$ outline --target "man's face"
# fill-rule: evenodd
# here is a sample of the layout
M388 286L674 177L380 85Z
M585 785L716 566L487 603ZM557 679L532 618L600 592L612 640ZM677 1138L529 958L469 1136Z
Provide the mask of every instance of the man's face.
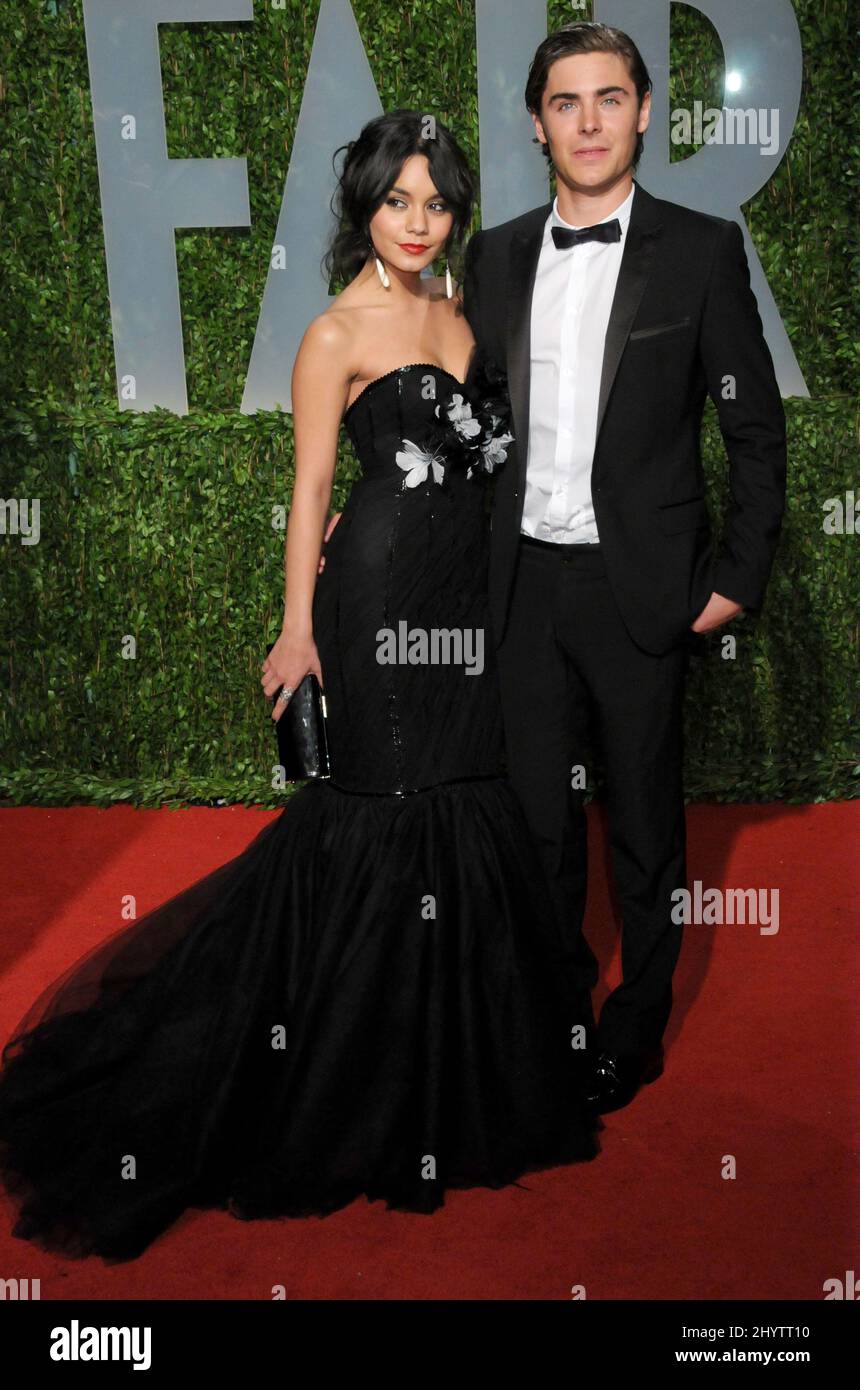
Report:
M594 194L608 191L631 167L638 135L648 127L650 113L650 94L646 94L640 108L635 87L625 60L616 54L600 52L570 55L559 59L550 67L541 105L541 116L533 115L537 137L548 143L557 178L573 191Z

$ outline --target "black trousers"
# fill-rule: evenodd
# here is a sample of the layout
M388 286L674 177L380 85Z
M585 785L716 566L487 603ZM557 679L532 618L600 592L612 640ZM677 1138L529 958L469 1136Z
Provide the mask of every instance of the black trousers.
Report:
M663 656L646 653L629 636L611 593L600 545L554 545L522 539L507 628L498 650L509 776L522 803L548 877L562 932L568 985L593 1018L590 997L599 975L598 963L582 932L587 886L586 815L574 768L584 763L588 734L602 756L614 886L622 917L622 984L607 997L596 1029L597 1047L625 1055L646 1051L660 1042L672 1008L672 975L680 951L682 925L672 921L672 891L686 886L686 844L682 773L683 741L683 690L690 648L682 642Z

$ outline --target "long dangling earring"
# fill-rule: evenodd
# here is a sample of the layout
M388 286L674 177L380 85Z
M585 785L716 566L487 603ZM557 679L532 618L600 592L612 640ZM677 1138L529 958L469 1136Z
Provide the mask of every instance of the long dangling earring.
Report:
M451 274L449 264L446 257L446 290L447 298L450 299L453 297L453 287Z
M368 237L369 244L373 252L378 275L382 285L386 289L390 289L390 280L383 263L380 259L372 242L372 238Z

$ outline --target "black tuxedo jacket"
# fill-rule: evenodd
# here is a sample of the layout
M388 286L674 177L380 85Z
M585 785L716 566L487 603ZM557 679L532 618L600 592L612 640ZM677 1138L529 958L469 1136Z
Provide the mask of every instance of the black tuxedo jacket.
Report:
M655 198L637 183L605 343L592 474L592 499L609 581L628 632L643 649L660 654L681 640L714 591L754 611L760 609L778 540L785 498L786 446L784 409L750 282L742 235L736 223ZM503 638L516 566L525 487L529 414L531 301L543 231L551 202L494 228L474 233L467 248L463 307L479 346L507 370L515 440L494 486L490 570L490 605L496 641ZM700 426L707 391L715 403L729 461L730 502L719 557L712 537L700 453Z

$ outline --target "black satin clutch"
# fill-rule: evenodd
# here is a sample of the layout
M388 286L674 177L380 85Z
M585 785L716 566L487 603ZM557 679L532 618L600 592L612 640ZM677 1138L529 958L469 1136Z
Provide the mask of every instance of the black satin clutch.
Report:
M315 675L309 672L295 690L284 711L275 723L280 764L288 781L311 779L322 780L331 776L326 724L325 696ZM270 652L275 643L271 643L266 650Z

